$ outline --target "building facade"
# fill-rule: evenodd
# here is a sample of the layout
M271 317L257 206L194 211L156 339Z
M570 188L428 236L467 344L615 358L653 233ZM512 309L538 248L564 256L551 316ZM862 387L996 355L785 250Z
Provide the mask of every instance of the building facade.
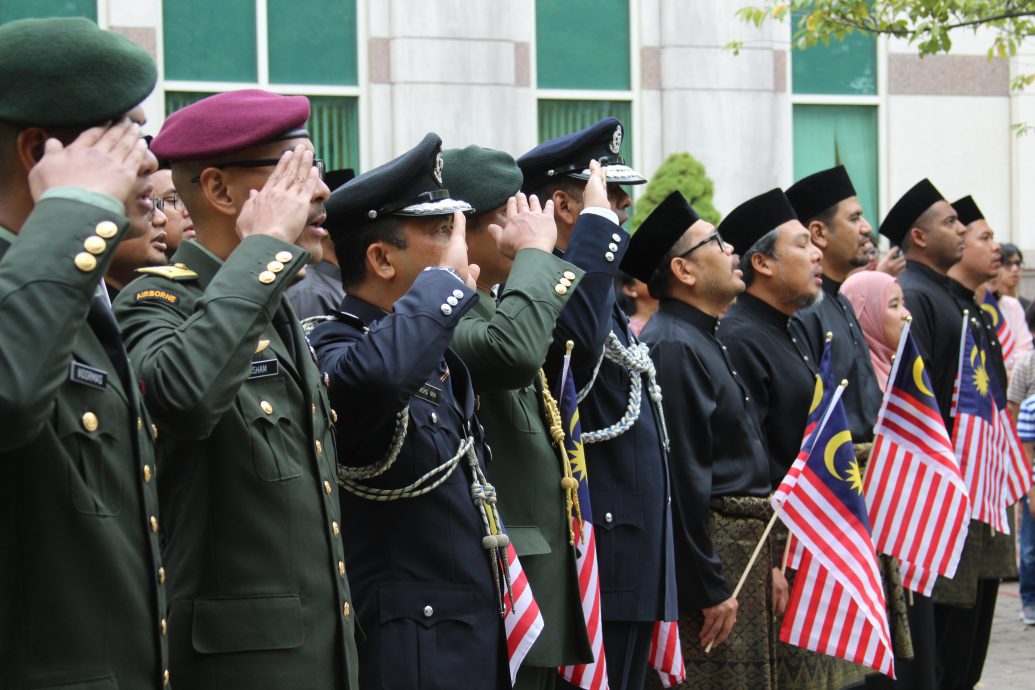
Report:
M980 33L954 32L952 54L920 58L907 42L858 36L803 52L790 49L790 25L770 23L759 29L738 20L735 13L747 0L219 0L3 0L0 22L25 16L80 15L125 34L153 53L159 66L159 86L145 104L151 131L157 131L166 114L211 92L256 86L277 92L310 96L315 110L310 125L318 151L331 167L371 168L407 150L427 131L438 131L449 148L477 144L520 154L539 142L613 114L628 124L623 154L648 175L672 152L687 151L703 162L715 185L715 206L724 213L748 197L839 162L847 165L874 226L900 194L922 177L928 177L951 199L972 193L1001 238L1035 250L1035 135L1017 137L1010 125L1035 122L1035 91L1010 93L1011 76L1035 69L1035 52L1008 60L987 60L988 39ZM726 47L732 41L742 42L738 55Z

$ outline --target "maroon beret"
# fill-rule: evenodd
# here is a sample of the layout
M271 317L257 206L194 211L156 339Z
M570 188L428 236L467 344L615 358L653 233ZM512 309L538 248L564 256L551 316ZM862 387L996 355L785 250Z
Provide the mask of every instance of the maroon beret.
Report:
M209 159L276 139L283 134L303 127L310 116L310 103L305 96L285 96L257 89L245 89L212 95L170 114L151 143L151 150L158 158L174 162Z

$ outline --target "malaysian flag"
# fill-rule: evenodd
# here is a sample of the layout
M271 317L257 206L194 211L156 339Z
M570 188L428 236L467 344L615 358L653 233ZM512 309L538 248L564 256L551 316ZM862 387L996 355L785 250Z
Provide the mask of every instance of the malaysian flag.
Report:
M1023 495L1031 484L1031 476L1009 414L996 399L1002 396L988 370L987 353L975 342L970 328L966 327L968 315L965 311L961 345L960 367L957 374L958 398L952 438L956 455L972 503L972 518L991 525L997 531L1008 534L1010 530L1007 509Z
M544 621L526 576L521 566L513 543L508 543L506 552L511 582L511 597L504 596L504 620L510 673L512 686L515 682L519 667L544 628Z
M828 332L826 338L818 372L815 377L814 393L806 423L800 450L796 459L803 463L811 451L814 440L813 436L816 429L830 408L830 403L835 390L830 345L833 335ZM785 567L800 569L803 550L799 541L789 534L787 538L786 547ZM784 480L773 498L781 502L786 498L780 491L785 485L791 487L796 480L800 465L796 461L788 472L791 481Z
M937 575L953 578L965 542L971 509L968 491L955 458L952 444L939 411L923 362L906 322L874 433L874 442L864 484L864 491L875 545L878 551L902 560L903 586L929 597Z
M589 664L559 667L558 671L564 679L575 686L589 690L606 690L608 686L606 661L604 653L598 564L588 483L588 477L581 435L576 389L573 378L570 374L570 353L565 355L557 400L565 435L564 443L574 478L578 481L577 491L581 517L572 516L572 530L576 539L576 566L583 611L587 631L595 661Z
M996 330L997 338L1001 347L1002 356L1008 372L1014 363L1014 357L1016 349L1016 342L1009 324L1004 317L995 294L991 290L986 288L980 307L989 315Z
M677 622L672 621L656 621L654 628L649 657L649 664L658 672L662 686L667 688L678 684L686 679L686 674L678 632Z
M882 583L867 516L862 477L854 452L840 394L844 387L839 387L832 398L829 411L814 432L812 450L805 459L796 460L796 479L791 486L781 485L782 504L773 496L773 507L791 532L802 544L804 549L780 635L784 642L867 666L894 678L894 663Z

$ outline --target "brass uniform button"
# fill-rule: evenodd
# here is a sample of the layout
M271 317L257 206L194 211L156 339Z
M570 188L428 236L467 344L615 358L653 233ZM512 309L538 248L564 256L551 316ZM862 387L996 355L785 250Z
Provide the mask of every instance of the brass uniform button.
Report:
M149 517L150 527L152 533L157 533L159 528L159 524L158 519L154 516Z
M332 533L336 536L340 534L340 527L338 522L336 521L332 521Z
M282 262L274 260L267 264L267 270L274 273L279 273L284 269L284 265Z
M95 233L100 237L106 239L110 239L116 236L118 232L118 227L113 221L102 221L95 226Z
M576 276L572 271L566 271L563 273L563 277L569 280L573 280L577 277Z
M273 411L273 407L268 401L264 400L260 402L260 407L265 414L270 415Z
M331 411L331 417L332 423L337 423L338 419L338 415L336 411L332 408Z
M311 412L314 416L316 413L317 409L315 403L314 403L312 404L311 405Z
M98 255L103 253L107 247L107 242L99 236L89 236L84 242L84 248L91 254Z
M338 570L340 575L344 576L345 572L345 565L343 561L339 560L338 565Z
M97 430L99 426L99 419L95 413L88 411L83 414L81 419L84 429L89 432L93 432Z
M567 291L567 286L566 288L563 284L559 284L554 287L555 292L560 295L565 295Z
M164 637L167 633L168 624L167 626L167 620L163 618L160 622L161 633Z
M75 256L74 261L76 267L83 272L89 272L94 270L97 265L97 260L92 254L85 252L81 252Z
M137 430L139 431L143 429L143 421L141 417L138 417L137 422Z
M168 669L166 669L163 674L163 684L164 686L168 686L170 682L170 673Z
M325 494L330 495L332 492L332 486L329 481L324 480L323 485Z
M258 278L259 282L265 284L269 284L273 283L276 278L276 276L273 272L269 271L264 271L259 274Z
M559 281L560 284L566 287L571 287L572 285L572 281L566 278L562 277Z
M158 429L156 425L157 424L152 423L151 426L151 431L153 439L157 439L158 437Z
M150 465L145 464L143 468L143 479L145 483L149 482L152 478L152 470Z
M166 579L166 572L164 567L159 567L158 572L158 580L160 584L164 584Z
M315 440L315 449L318 454L321 453L323 449L322 444L319 440Z
M279 251L275 256L276 260L282 263L286 263L292 260L293 256L290 252L286 251Z
M344 617L348 617L350 615L351 609L349 602L346 601L343 605L342 609Z

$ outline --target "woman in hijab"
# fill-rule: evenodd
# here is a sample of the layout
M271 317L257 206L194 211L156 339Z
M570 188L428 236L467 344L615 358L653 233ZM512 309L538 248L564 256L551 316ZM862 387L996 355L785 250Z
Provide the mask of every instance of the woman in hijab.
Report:
M879 271L860 271L848 277L839 290L851 303L870 350L871 363L882 392L886 388L892 365L892 359L898 347L905 320L909 313L905 306L902 289L894 277Z

